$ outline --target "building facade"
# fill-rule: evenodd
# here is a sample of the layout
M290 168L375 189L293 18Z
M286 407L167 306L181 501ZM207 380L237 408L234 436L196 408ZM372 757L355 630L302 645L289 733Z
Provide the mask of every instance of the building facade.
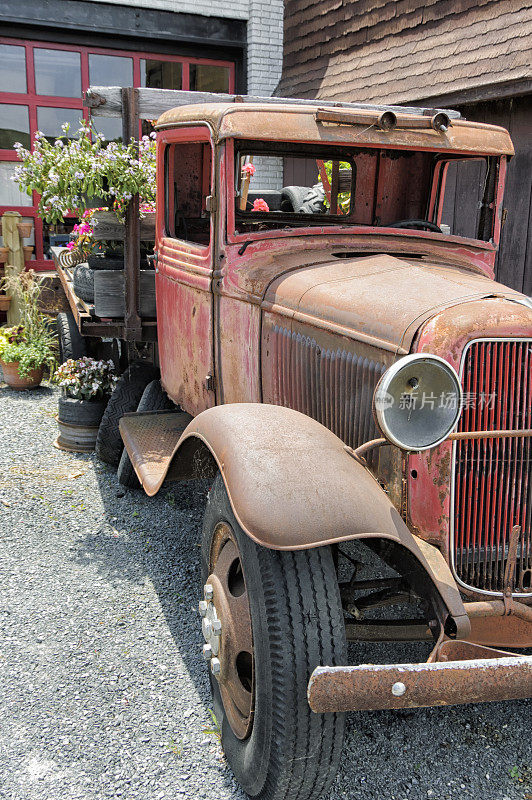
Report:
M498 262L498 280L532 296L532 0L462 0L456 3L440 0L286 0L283 74L277 94L307 98L458 108L466 118L502 125L511 132L517 154L509 164L505 203L505 219Z
M82 118L88 119L88 110L83 107L83 94L90 85L115 85L271 95L279 81L282 61L283 0L226 0L216 3L199 0L138 0L133 5L116 0L29 0L21 4L0 0L0 214L12 208L34 223L34 234L29 244L34 246L32 266L38 269L50 268L49 247L66 235L74 221L52 227L44 224L36 212L38 197L28 198L10 179L16 164L15 141L29 146L37 129L53 140L61 131L61 124L68 121L73 136ZM116 120L97 118L94 126L110 140L121 136L120 124Z

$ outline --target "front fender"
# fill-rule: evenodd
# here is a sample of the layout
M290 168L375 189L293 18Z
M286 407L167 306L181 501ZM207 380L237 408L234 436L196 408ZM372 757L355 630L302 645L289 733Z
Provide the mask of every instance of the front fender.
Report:
M296 550L360 539L377 548L382 558L405 575L421 596L432 595L444 616L447 612L453 617L462 637L469 632L469 622L455 582L447 564L439 550L412 534L398 512L371 473L349 455L343 442L332 432L310 417L285 407L263 404L229 404L208 409L192 420L181 436L175 448L170 475L191 475L194 458L206 447L221 472L235 516L244 531L260 545L277 550Z

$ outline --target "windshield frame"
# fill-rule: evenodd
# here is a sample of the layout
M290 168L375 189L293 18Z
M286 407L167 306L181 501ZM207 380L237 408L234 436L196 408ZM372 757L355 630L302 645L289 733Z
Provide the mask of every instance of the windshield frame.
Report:
M308 226L299 225L289 228L275 228L253 231L237 232L235 175L237 170L235 138L226 138L225 143L225 181L226 189L224 223L226 243L232 244L295 236L338 235L367 235L388 237L392 235L412 239L430 240L463 246L468 245L491 252L496 252L500 239L502 206L507 164L507 157L503 155L497 156L497 173L493 215L494 224L491 239L487 241L423 230L353 224L336 224L337 217L333 217L334 223ZM479 153L475 154L454 152L453 157L482 157L489 154ZM416 147L398 147L394 144L394 149L416 152L422 148ZM267 219L266 214L254 212L253 219ZM427 148L428 152L433 152L435 156L444 155L441 150ZM301 143L286 141L288 145L293 144L295 151ZM288 225L290 221L287 215L281 223ZM382 143L375 143L375 149L382 149ZM357 147L346 142L346 147L353 149ZM250 146L255 145L255 140L250 140ZM247 141L239 137L239 143ZM366 141L361 147L368 148ZM310 141L308 145L317 145Z

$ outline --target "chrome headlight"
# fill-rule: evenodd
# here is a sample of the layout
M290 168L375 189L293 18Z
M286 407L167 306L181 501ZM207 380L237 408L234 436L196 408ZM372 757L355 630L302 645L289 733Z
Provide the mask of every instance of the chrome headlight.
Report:
M413 354L400 359L385 372L377 385L374 395L374 410L377 422L384 436L392 443L404 450L415 451L427 450L443 442L454 428L460 416L462 404L462 390L457 373L447 361L435 355Z

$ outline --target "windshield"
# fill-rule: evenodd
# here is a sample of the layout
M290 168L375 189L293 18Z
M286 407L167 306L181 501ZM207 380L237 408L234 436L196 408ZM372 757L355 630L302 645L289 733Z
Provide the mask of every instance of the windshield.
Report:
M297 227L350 226L391 227L426 230L445 235L458 235L488 240L491 234L497 160L480 157L451 156L434 152L313 145L292 145L287 143L237 142L235 149L235 207L236 233Z

